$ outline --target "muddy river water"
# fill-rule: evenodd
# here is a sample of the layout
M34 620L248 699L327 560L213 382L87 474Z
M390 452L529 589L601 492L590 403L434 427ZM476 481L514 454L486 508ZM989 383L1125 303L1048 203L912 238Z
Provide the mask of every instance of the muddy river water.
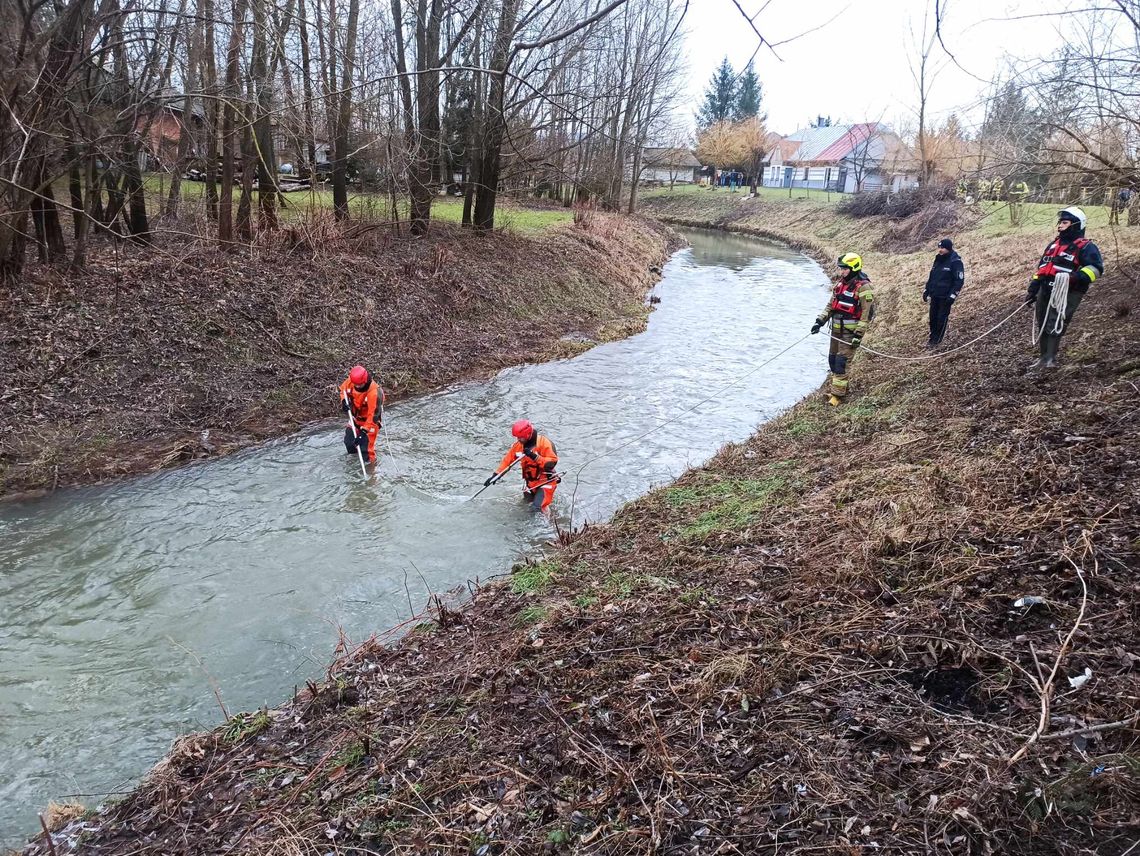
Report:
M308 677L321 675L341 630L356 642L401 622L433 592L508 570L514 559L551 541L550 524L524 506L515 473L468 503L508 445L510 422L525 415L556 442L566 473L679 413L804 336L825 299L826 275L803 254L762 241L713 232L685 231L691 246L673 255L654 294L661 298L645 332L566 360L506 370L488 382L467 384L387 408L389 438L375 478L365 483L356 460L344 457L339 422L324 425L229 457L104 487L61 491L41 501L0 508L0 844L15 844L38 828L35 811L68 794L90 806L131 787L182 732L215 726L222 719L212 682L231 713L277 703ZM580 473L574 522L606 520L621 504L707 460L726 442L738 441L818 385L826 372L824 337L811 337L738 386ZM572 484L563 482L554 501L555 514L566 524Z

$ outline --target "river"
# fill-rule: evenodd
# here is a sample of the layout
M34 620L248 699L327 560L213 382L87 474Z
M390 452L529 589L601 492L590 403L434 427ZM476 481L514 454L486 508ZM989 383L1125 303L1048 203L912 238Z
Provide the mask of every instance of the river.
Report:
M35 812L66 795L93 807L104 795L127 791L182 732L213 727L222 719L214 687L231 713L276 704L329 662L340 629L356 642L402 621L433 592L508 570L513 561L551 541L552 528L523 504L516 473L468 502L508 446L510 422L524 415L556 442L565 473L671 418L802 337L825 300L827 277L807 256L771 243L711 231L683 230L691 246L672 256L654 293L661 299L644 332L566 360L507 369L488 382L464 384L387 408L388 437L375 478L365 482L356 459L345 457L337 422L217 460L102 487L63 490L42 501L0 507L0 844L14 845L38 828ZM605 520L623 503L707 460L726 442L738 441L817 386L826 375L825 339L814 336L726 393L581 471L573 522ZM555 495L555 515L566 525L573 478Z

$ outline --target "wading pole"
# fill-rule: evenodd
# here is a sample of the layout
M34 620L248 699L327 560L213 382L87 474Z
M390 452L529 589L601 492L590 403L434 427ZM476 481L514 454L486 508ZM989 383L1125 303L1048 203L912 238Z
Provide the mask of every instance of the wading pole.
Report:
M492 485L496 484L518 461L522 459L521 455L500 472L496 473L489 484L483 486L477 493L470 497L468 501L472 500L479 496L482 492Z
M351 404L349 404L347 392L343 393L343 401L350 406L348 408L348 423L356 440L356 449L360 463L363 477L367 479L368 475L366 470L362 452L359 445L359 433L351 409Z

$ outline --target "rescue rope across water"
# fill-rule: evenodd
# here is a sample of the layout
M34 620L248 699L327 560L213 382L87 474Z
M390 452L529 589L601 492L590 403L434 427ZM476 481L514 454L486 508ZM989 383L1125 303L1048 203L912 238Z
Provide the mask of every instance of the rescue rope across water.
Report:
M811 334L805 335L766 360L687 408L624 442L589 459L574 471L574 485L571 497L570 520L570 529L573 530L573 524L577 492L580 482L580 474L592 464L636 443L668 425L690 414L705 404L717 398L723 393L755 374L809 338Z
M1030 304L1023 303L992 327L976 337L951 349L930 354L910 356L891 354L875 350L865 345L860 345L857 351L892 360L903 362L925 361L943 358L966 348L987 337L998 330ZM844 343L842 339L829 334L829 338Z
M399 477L403 477L403 473L396 460L384 418L384 395L381 391L379 406L381 418L380 426L383 433L390 457Z
M746 380L809 338L812 334L807 334L729 383L675 415L658 423L645 431L616 446L589 459L574 471L574 485L571 496L570 527L572 532L576 501L576 496L582 472L591 465L645 438L666 426L688 415L707 403L719 397L722 393ZM978 336L952 349L933 354L922 355L911 357L880 352L865 346L860 346L859 350L884 358L903 362L922 361L941 358L962 350L991 335L1019 314L1029 304L1023 303L996 324ZM829 336L840 341L839 337Z

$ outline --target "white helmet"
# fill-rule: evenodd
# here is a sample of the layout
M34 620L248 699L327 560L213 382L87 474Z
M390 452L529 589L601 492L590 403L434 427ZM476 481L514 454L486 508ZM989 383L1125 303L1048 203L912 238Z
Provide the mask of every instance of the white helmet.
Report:
M1067 219L1077 223L1080 230L1086 229L1087 216L1080 207L1072 206L1064 209L1058 212L1058 220Z

